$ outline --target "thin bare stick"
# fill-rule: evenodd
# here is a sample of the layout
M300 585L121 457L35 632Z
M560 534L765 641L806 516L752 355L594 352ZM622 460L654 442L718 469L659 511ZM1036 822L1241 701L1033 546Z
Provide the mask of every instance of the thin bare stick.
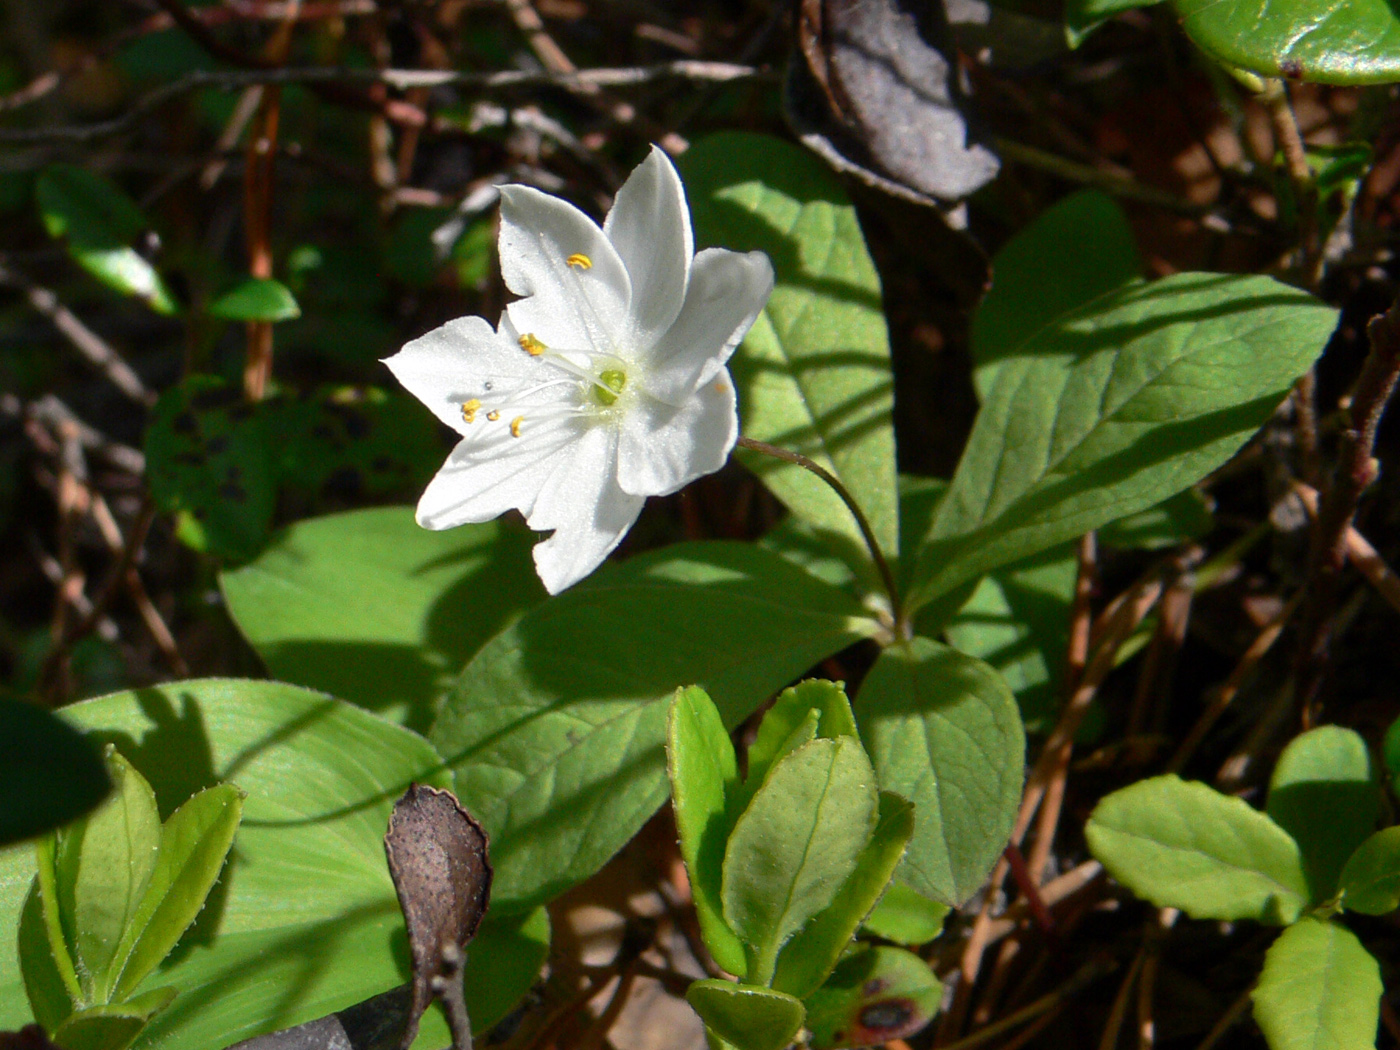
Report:
M954 1042L940 1045L940 1050L969 1050L982 1045L1064 1003L1101 977L1117 968L1117 963L1110 959L1098 959L1086 963L1062 985L1019 1010Z
M1123 198L1155 206L1186 215L1199 216L1208 214L1211 208L1188 201L1175 195L1092 166L1068 160L1050 152L997 136L993 141L997 151L1004 159L1056 176L1069 182L1096 188Z
M127 396L145 407L153 405L156 398L116 350L89 328L61 303L55 294L0 262L0 283L19 289L33 309L47 318L79 353Z
M1252 1002L1252 989L1248 989L1238 997L1218 1020L1195 1050L1211 1050L1241 1018Z

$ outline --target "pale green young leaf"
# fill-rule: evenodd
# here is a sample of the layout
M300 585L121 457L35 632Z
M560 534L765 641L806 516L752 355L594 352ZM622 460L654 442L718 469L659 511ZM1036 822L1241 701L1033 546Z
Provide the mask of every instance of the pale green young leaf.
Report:
M1347 861L1340 876L1339 885L1342 895L1342 905L1349 910L1371 915L1386 914L1400 906L1400 826L1394 826L1375 833L1362 843Z
M690 199L698 245L764 251L773 264L777 280L771 299L730 364L738 392L745 435L807 455L840 478L867 515L884 554L894 558L899 550L892 413L893 388L879 277L868 254L855 212L839 183L819 160L799 146L768 136L731 132L708 136L695 143L678 161ZM857 525L846 507L825 483L797 466L740 450L740 458L794 513L811 525L874 589L880 586Z
M89 1005L107 1004L115 968L120 965L118 949L134 918L155 867L160 844L161 826L155 795L144 777L110 745L105 756L114 789L108 800L87 816L59 830L55 858L57 902L65 934Z
M221 871L241 818L243 799L241 791L232 785L216 785L194 795L170 816L162 826L160 846L155 866L144 894L115 955L115 965L109 984L112 1001L124 1001L134 993L138 985L162 962L200 912Z
M1130 283L1052 321L1025 342L1019 354L1002 361L946 496L940 502L919 557L910 604L916 608L1001 565L1027 557L1157 503L1188 487L1230 457L1262 424L1322 350L1335 324L1336 312L1305 293L1268 278L1186 273L1151 283Z
M747 772L744 782L732 799L730 810L737 817L746 807L774 764L787 754L816 737L832 738L843 735L859 739L844 684L818 679L809 679L785 690L764 715L754 740L747 752Z
M717 708L701 688L691 687L678 690L671 704L667 727L667 757L672 799L682 855L687 867L692 896L705 943L715 961L729 973L742 974L746 964L743 945L723 920L721 902L722 867L725 843L731 824L726 807L729 795L738 787L736 754Z
M1284 930L1266 953L1263 970L1253 994L1255 1018L1272 1050L1374 1050L1379 1016L1379 1001L1383 988L1378 964L1351 932L1338 923L1307 916Z
M24 988L34 1020L47 1031L53 1031L74 1009L81 997L76 974L60 972L60 964L71 970L72 965L60 943L61 954L51 945L46 929L37 878L21 907L18 925L17 953Z
M790 1044L801 1029L805 1014L803 1004L792 996L763 987L735 984L717 979L705 979L692 983L686 993L686 1000L706 1024L708 1032L738 1050L782 1050Z
M253 321L274 322L298 318L301 314L301 310L290 290L280 282L269 278L249 278L223 295L209 305L209 312L212 316L231 321Z
M1021 794L1025 744L1024 733L1014 697L998 674L986 664L939 643L919 637L885 648L866 678L855 701L856 716L882 788L907 798L915 805L915 830L898 876L922 894L952 905L960 904L976 892L1007 843Z
M812 740L778 762L735 825L728 841L723 864L722 899L725 920L746 945L749 963L745 980L770 985L779 949L813 917L830 905L853 872L874 831L878 804L874 773L858 741L845 737Z
M1365 741L1355 731L1338 726L1321 726L1296 737L1280 755L1271 779L1266 806L1266 813L1298 843L1314 903L1326 900L1335 895L1339 875L1354 851L1374 831L1380 808L1379 782Z
M1297 843L1275 822L1240 799L1225 795L1205 785L1166 775L1146 779L1105 797L1095 808L1085 829L1090 850L1115 879L1139 896L1160 907L1175 907L1198 919L1252 920L1283 925L1295 921L1309 902L1308 888Z
M857 931L882 895L903 855L914 828L914 808L907 800L888 792L880 792L876 826L853 871L829 906L816 915L780 952L771 987L804 999L819 987L850 945Z
M154 990L130 1001L107 1005L90 1006L75 1012L63 1021L53 1033L54 1042L66 1050L125 1050L138 1038L154 1016L167 1007L176 996L176 989L166 987Z
M514 910L548 900L598 869L631 838L668 796L664 748L668 708L677 688L697 683L713 699L727 728L734 727L768 697L825 657L880 629L852 596L819 582L774 554L744 543L682 543L611 565L527 614L488 643L466 668L440 714L430 738L455 772L458 795L491 834L494 909Z
M933 940L942 932L945 921L951 909L946 904L931 900L901 882L893 882L864 923L864 928L873 935L907 947L915 947Z

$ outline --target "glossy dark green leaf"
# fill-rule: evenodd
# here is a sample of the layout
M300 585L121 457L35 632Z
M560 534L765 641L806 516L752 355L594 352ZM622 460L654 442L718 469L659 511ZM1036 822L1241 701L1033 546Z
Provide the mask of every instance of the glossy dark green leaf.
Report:
M1061 316L1122 285L1141 277L1142 267L1132 230L1121 206L1113 198L1098 190L1082 190L1059 201L1022 229L999 250L992 261L992 284L973 316L970 337L974 363L974 381L981 399L985 401L993 386L998 367L1003 360L1025 353L1029 342L1038 331Z
M777 555L744 543L679 544L605 567L588 580L537 607L486 645L469 664L443 706L430 738L455 772L457 794L490 832L495 878L492 907L509 911L550 899L602 866L667 798L664 743L667 715L676 688L698 683L715 702L726 726L733 727L776 691L826 656L880 630L853 597L811 578Z
M924 897L903 883L896 881L889 888L865 921L864 928L871 934L907 947L914 947L927 943L940 935L950 909L948 905Z
M1375 1050L1380 1001L1383 988L1378 964L1352 932L1335 922L1306 916L1285 930L1267 951L1262 972L1253 993L1254 1016L1272 1050Z
M780 952L771 987L804 999L821 986L851 943L863 920L867 918L889 883L914 830L914 808L907 800L888 792L881 792L876 826L853 871L830 905L814 917Z
M431 726L439 702L468 660L495 634L545 596L531 563L532 532L500 522L473 524L437 533L419 527L410 507L384 507L300 521L275 537L259 558L219 577L231 616L277 679L327 691L424 732Z
M746 979L754 983L771 984L779 949L820 912L830 905L855 871L875 828L878 802L873 770L858 741L845 737L814 740L793 751L776 764L735 825L727 844L723 864L722 901L725 920L745 944L749 962Z
M209 305L209 312L212 316L231 321L253 321L274 322L298 318L301 314L301 309L291 291L279 281L268 278L250 278L224 294Z
M735 751L717 708L701 688L692 687L678 690L672 702L667 725L667 758L673 805L682 855L686 864L693 899L705 944L715 961L731 974L743 974L746 964L743 945L723 919L721 901L722 868L725 845L732 823L727 810L728 796L739 786Z
M1355 850L1374 831L1380 809L1379 784L1366 743L1355 731L1338 726L1321 726L1296 737L1280 755L1271 780L1265 809L1270 817L1299 844L1313 902L1325 901L1335 894L1340 873Z
M1250 919L1284 925L1296 920L1310 899L1298 845L1278 824L1237 797L1227 796L1203 784L1167 775L1146 779L1105 797L1095 808L1085 829L1089 848L1115 879L1139 896L1160 907L1177 907L1196 919Z
M783 1050L795 1038L803 1023L804 1009L801 1001L783 993L752 985L737 985L721 980L707 979L694 982L687 991L686 998L710 1031L738 1050Z
M1150 283L1130 283L1052 321L1023 342L1020 353L1001 362L946 496L942 499L920 554L910 604L915 608L1001 565L1027 557L1153 505L1186 488L1230 457L1261 425L1322 350L1336 323L1336 312L1310 296L1268 278L1186 273Z
M1343 868L1339 881L1343 907L1349 910L1371 915L1386 914L1400 906L1400 825L1375 832L1357 848Z
M66 823L93 809L106 795L112 785L98 749L60 717L33 704L0 697L0 845L5 845L38 835Z
M1172 0L1185 31L1195 43L1219 62L1265 76L1334 84L1381 84L1400 80L1400 15L1388 0L1236 0L1227 4L1210 0Z
M878 1045L909 1037L927 1025L939 1009L943 988L925 961L902 949L882 946L866 948L850 955L839 964L824 986L806 999L807 1019L813 1050Z
M879 277L868 254L855 212L839 183L814 155L793 144L768 136L733 132L711 135L695 143L679 160L694 217L697 244L741 251L760 250L768 255L777 276L772 298L730 364L738 391L745 435L806 454L839 477L868 516L882 550L893 558L899 549L892 420L893 388ZM827 485L798 466L740 450L740 458L797 515L815 528L876 589L879 582L851 513Z
M1016 702L999 675L982 662L929 639L917 638L885 648L866 678L855 701L856 716L882 788L907 798L915 805L915 830L898 877L920 892L949 904L958 905L978 890L1007 843L1021 795L1025 740Z

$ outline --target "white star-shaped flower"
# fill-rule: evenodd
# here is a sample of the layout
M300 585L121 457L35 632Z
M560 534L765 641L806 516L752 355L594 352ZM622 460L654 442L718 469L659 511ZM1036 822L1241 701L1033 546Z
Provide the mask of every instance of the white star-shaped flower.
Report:
M522 298L508 305L496 330L480 317L461 317L411 342L385 362L402 385L463 437L418 502L417 521L430 530L489 520L512 508L522 511L532 529L554 533L533 550L538 575L553 594L590 574L620 542L650 495L666 495L723 466L739 435L735 392L725 364L769 298L774 276L766 255L710 249L695 254L684 188L668 157L657 147L625 181L602 228L566 201L525 186L502 187L499 248L505 285Z

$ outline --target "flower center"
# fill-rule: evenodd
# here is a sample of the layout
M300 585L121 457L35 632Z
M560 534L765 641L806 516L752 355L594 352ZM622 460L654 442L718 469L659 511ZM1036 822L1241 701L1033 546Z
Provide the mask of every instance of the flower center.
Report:
M590 388L591 395L594 401L603 406L609 406L616 403L618 396L626 385L626 373L620 369L612 368L604 370L598 374L597 379Z

